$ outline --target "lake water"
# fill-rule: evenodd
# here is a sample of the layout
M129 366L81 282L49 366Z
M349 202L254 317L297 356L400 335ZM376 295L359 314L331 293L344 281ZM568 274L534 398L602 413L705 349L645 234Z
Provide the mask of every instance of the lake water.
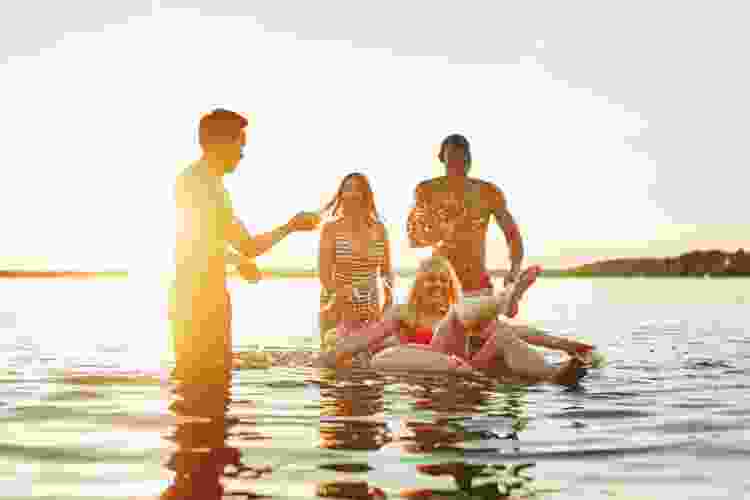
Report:
M233 371L230 388L206 382L175 387L158 374L169 368L172 358L164 315L166 291L137 280L1 280L0 292L0 498L223 498L248 498L256 495L278 498L316 498L316 488L329 481L366 481L369 488L380 488L389 498L433 492L433 497L467 498L462 487L478 498L497 497L497 491L544 498L742 499L750 497L750 325L750 280L740 279L565 279L541 278L523 302L521 318L548 330L593 342L607 356L607 367L591 371L577 391L555 386L501 386L489 380L350 372L334 373L303 368ZM235 350L266 348L313 349L317 348L317 280L270 280L257 285L232 281ZM122 379L111 375L134 369L157 375ZM403 297L409 280L403 280L396 295ZM530 465L520 472L514 464Z

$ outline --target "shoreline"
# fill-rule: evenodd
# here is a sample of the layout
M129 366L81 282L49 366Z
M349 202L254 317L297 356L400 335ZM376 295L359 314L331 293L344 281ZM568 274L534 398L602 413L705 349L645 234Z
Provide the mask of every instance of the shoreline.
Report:
M540 278L562 278L566 279L577 278L626 278L631 279L664 278L717 279L750 278L750 273L704 273L684 274L628 272L624 273L565 270L548 270L541 273ZM0 271L0 279L74 279L78 280L97 279L127 279L129 276L128 272L73 272L67 271L63 272L53 271ZM309 272L283 271L281 272L261 272L262 280L299 279L318 279L318 272ZM493 279L501 279L504 275L504 271L494 271L489 273ZM395 273L400 278L412 278L416 275L413 271L404 273ZM238 273L227 273L228 279L242 279Z
M604 260L569 268L542 270L540 277L579 278L680 278L684 277L697 278L721 278L750 277L750 255L741 248L734 252L727 252L719 250L696 250L674 257L652 258L623 258ZM126 278L130 275L127 270L115 270L101 271L41 270L0 270L0 278L62 278L81 279L104 278ZM318 278L317 269L260 268L261 279ZM414 277L417 269L396 269L395 274L400 278ZM503 278L507 272L504 268L487 271L492 278ZM231 271L226 274L231 278L240 278L239 272Z

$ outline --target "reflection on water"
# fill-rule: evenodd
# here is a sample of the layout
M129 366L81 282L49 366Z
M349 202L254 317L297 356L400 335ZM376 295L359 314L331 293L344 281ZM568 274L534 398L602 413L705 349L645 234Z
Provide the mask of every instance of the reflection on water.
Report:
M382 420L374 418L384 410L384 381L372 372L364 370L343 370L339 372L323 368L319 372L320 402L320 445L323 449L346 450L378 450L393 439L388 427ZM385 494L379 489L362 480L334 480L321 482L317 485L316 492L320 497L352 498L356 499L381 497ZM367 463L357 462L337 462L320 465L322 469L351 473L367 471L372 469Z
M333 370L321 369L320 377L320 446L326 449L377 450L393 438L384 422L369 419L384 411L383 388L385 382L370 371L349 371L338 374Z
M515 454L520 451L519 433L524 429L526 420L524 402L525 386L505 386L499 393L493 380L446 376L404 374L383 376L367 370L335 371L322 369L319 374L321 414L320 432L322 448L345 450L379 450L385 446L398 447L403 454L415 457L413 473L417 476L451 478L454 488L400 488L399 495L405 498L436 498L465 496L496 499L510 494L521 495L533 493L533 478L520 473L535 464L483 463L478 452L484 451L497 458L499 440L512 440ZM319 483L317 495L344 498L375 498L385 495L384 490L366 481L340 480ZM430 412L430 418L401 418L398 425L388 424L382 413L385 409L384 396L386 386L398 387L396 397L408 403L415 412ZM348 461L322 464L323 469L352 473L373 471L369 463Z
M174 398L169 408L178 420L173 432L163 436L177 447L165 466L175 473L173 483L161 494L161 499L221 499L225 492L220 478L225 477L231 467L236 475L243 469L238 449L226 446L227 431L234 424L227 417L227 412L230 402L229 380L230 374L226 369L218 369L213 372L201 370L201 378L194 377L189 367L178 367L178 371L184 375L183 379L174 381Z
M741 473L750 455L750 323L745 304L750 302L748 280L542 280L523 310L543 328L593 340L607 355L609 363L603 370L592 370L577 391L548 385L529 387L497 383L493 380L375 373L362 370L318 372L306 367L275 367L259 370L221 370L200 376L183 369L181 380L167 380L172 364L162 356L169 344L166 326L137 308L140 300L115 281L88 282L0 281L3 311L12 311L14 321L3 325L0 343L0 496L22 500L44 498L243 498L263 496L281 500L337 495L355 498L400 497L439 498L525 496L535 491L542 498L560 499L659 498L744 499L750 491L750 481ZM235 297L237 350L248 349L255 343L295 350L310 349L305 337L313 338L318 282L286 284L281 280L243 289ZM282 324L271 314L260 327L256 322L258 308L282 303L298 304L301 309Z
M524 495L532 492L532 479L520 472L534 464L507 465L499 463L485 463L475 455L480 448L464 448L469 443L485 443L484 451L493 454L499 450L493 441L508 439L515 440L514 451L518 452L518 434L523 428L523 387L515 387L498 394L490 380L474 380L452 377L389 375L388 379L369 370L334 371L322 369L315 380L320 396L320 448L330 450L377 451L388 445L398 447L402 453L416 457L412 471L415 476L450 479L454 488L403 488L396 490L401 497L435 498L465 494L478 498L495 498L513 493ZM245 463L241 450L226 443L232 436L236 442L257 437L232 430L250 422L227 415L231 404L231 373L222 367L211 372L178 366L182 378L173 380L173 394L169 409L177 423L162 437L175 446L165 465L174 475L161 499L221 499L227 496L253 498L272 495L259 494L254 487L255 481L272 472L271 467ZM347 477L376 469L366 460L329 460L318 465L318 469L346 474L347 478L317 482L315 492L320 497L371 499L386 497L385 489L365 480ZM389 383L401 387L401 398L417 411L431 410L431 419L403 418L398 427L385 420L385 388Z

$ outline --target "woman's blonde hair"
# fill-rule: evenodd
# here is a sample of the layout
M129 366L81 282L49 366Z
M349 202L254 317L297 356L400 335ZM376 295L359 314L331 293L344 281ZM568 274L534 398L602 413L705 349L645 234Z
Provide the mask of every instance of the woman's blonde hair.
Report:
M431 272L448 274L450 285L448 295L448 306L453 305L463 300L462 288L453 267L447 258L440 256L431 256L421 261L418 267L415 281L409 294L408 301L409 305L417 307L420 301L420 298L423 294L423 279L425 274Z

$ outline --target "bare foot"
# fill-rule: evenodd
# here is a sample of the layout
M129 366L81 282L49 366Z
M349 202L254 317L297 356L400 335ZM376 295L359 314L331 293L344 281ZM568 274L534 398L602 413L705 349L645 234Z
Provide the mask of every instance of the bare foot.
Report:
M593 357L594 351L592 347L588 349L582 350L576 349L577 353L575 356L580 359L583 367L587 368L593 366Z
M573 356L560 367L557 373L553 378L552 382L562 385L569 386L574 386L588 373L582 362L577 356Z

